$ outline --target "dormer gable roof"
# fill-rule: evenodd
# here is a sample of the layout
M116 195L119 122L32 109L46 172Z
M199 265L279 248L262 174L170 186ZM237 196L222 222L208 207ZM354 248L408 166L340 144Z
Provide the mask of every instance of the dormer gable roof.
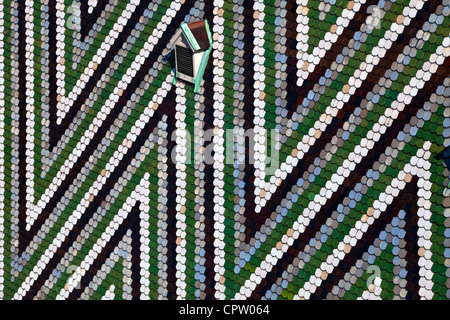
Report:
M173 37L171 41L173 44L179 36L184 35L192 51L203 51L208 50L212 43L211 33L210 35L209 26L207 20L201 20L187 24L183 22L180 27Z

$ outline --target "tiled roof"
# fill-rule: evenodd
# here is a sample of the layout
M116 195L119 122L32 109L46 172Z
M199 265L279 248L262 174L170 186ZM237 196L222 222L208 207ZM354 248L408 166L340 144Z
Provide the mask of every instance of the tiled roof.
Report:
M450 144L450 1L398 0L293 0L175 1L112 0L82 1L80 6L60 0L0 1L0 298L7 299L112 299L303 299L450 299L450 221L449 172L440 153ZM199 93L193 92L193 86L173 79L170 39L183 22L192 23L207 18L211 28L213 47Z

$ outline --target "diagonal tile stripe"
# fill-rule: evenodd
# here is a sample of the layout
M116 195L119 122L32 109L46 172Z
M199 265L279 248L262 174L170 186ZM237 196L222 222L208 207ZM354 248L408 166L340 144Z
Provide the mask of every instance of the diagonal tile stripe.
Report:
M111 0L81 1L81 30L69 30L70 2L56 0L0 2L0 100L0 297L7 299L308 299L369 298L444 299L450 292L445 286L445 264L448 257L444 186L448 182L443 149L447 145L450 66L449 1L389 1L367 0L343 1L291 0L276 1L230 0L119 1ZM191 85L172 78L174 60L170 39L180 24L207 18L214 44L199 94L193 93ZM381 266L375 294L363 287L371 264ZM266 135L273 126L281 133L275 142ZM194 164L188 159L188 145L195 145ZM274 149L280 153L281 165L273 166ZM257 135L249 139L235 136L252 131ZM228 162L229 149L239 158ZM224 133L233 130L233 142ZM381 19L379 27L370 25Z
M308 295L315 292L316 288L320 287L322 280L332 273L334 268L338 266L340 260L344 258L350 246L354 246L355 242L359 240L373 223L392 202L411 179L412 174L416 175L420 178L417 183L419 186L418 196L423 195L425 206L420 208L417 213L420 218L418 234L423 234L422 238L424 241L426 253L421 257L422 261L418 263L424 267L425 261L430 261L431 255L431 244L426 226L431 224L429 220L431 214L429 210L430 205L429 200L431 196L429 178L431 174L425 170L431 165L428 161L430 154L429 150L431 143L427 141L417 154L424 154L424 158L420 158L415 155L412 159L386 189L384 193L380 195L379 200L375 201L373 205L349 233L333 252L317 270L315 275L309 281L309 290L301 289L296 298L308 298ZM431 299L433 294L431 290L432 283L423 276L420 281L421 285L421 296ZM424 270L420 273L424 275ZM429 278L433 277L430 274ZM324 270L325 274L321 271Z
M127 4L126 9L122 11L122 14L109 33L102 45L98 48L97 52L92 59L77 82L77 83L70 94L66 96L63 91L59 94L62 96L57 105L57 124L60 125L62 120L70 109L75 101L77 100L78 96L86 86L93 75L97 67L101 64L102 60L118 38L121 33L124 29L131 17L131 13L135 11L140 4L140 0L131 0L131 2ZM139 57L138 62L141 58L141 55ZM65 72L62 69L61 73Z
M365 60L349 81L350 91L346 92L341 91L315 124L310 130L309 134L302 139L298 144L295 150L297 154L296 156L289 156L286 160L285 165L286 171L278 169L271 178L269 183L265 183L264 181L260 181L260 188L265 190L269 195L267 200L263 201L262 205L255 208L256 212L260 212L262 207L272 194L270 186L274 184L278 186L285 177L283 175L289 174L303 156L320 136L325 130L327 125L331 124L332 119L336 116L339 111L361 85L375 67L380 62L396 40L399 34L393 30L403 30L408 24L402 24L394 23L391 27L391 31L386 32L384 38L379 41L379 45L373 49L371 54L367 56ZM404 10L404 15L414 18L418 11L415 7L409 7ZM422 7L424 2L419 1L418 3L410 4L412 6ZM261 198L258 194L255 201L260 204ZM255 189L255 196L256 194L258 189Z
M41 199L37 201L36 210L30 215L30 219L26 222L29 227L31 225L54 194L54 190L58 188L64 180L69 170L73 168L79 157L81 152L83 152L109 113L112 111L113 107L120 97L120 91L118 88L125 90L136 74L138 69L144 64L144 59L148 57L151 51L153 50L157 32L164 27L155 28L153 32L149 37L146 43L139 53L136 57L133 63L124 75L115 90L111 94L109 98L105 103L102 109L89 127L85 132L72 153L72 156L67 159L57 174ZM175 1L167 14L170 17L171 12L175 11L179 4Z
M385 116L380 118L378 126L375 124L372 134L368 133L366 137L355 149L348 157L332 177L315 197L313 202L304 211L293 225L293 233L290 235L285 234L277 247L272 250L246 283L241 287L240 292L236 295L236 299L240 299L251 294L252 290L248 292L247 288L255 287L273 267L276 263L292 244L306 228L315 215L325 203L344 181L355 167L369 151L374 146L374 142L378 140L383 132L393 124L392 120L396 119L398 115L404 108L406 104L411 102L412 98L417 92L417 88L413 87L413 89L405 90L391 106L392 110L390 108L385 111ZM435 61L435 63L425 63L422 69L418 71L416 76L419 81L423 79L427 82L431 77L432 73L436 72L439 65L442 64L446 65L444 58L450 54L448 48L450 44L450 39L448 36L443 43L430 58L430 61ZM422 88L425 83L422 82Z

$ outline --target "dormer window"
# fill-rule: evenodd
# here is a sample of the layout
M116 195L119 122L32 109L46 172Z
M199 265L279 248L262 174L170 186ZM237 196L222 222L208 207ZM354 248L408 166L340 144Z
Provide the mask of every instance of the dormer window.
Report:
M175 70L175 75L176 79L180 79L194 84L194 92L198 92L209 57L210 52L212 48L212 38L207 20L201 20L189 24L183 23L173 37L171 41L175 51L175 61L176 65Z

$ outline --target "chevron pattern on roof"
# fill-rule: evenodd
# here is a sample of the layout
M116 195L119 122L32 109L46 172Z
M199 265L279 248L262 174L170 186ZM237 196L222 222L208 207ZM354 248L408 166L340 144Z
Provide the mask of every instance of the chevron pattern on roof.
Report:
M440 153L450 145L450 0L213 0L151 0L26 0L0 0L0 299L450 299L450 171ZM213 47L198 94L191 84L173 80L174 57L169 41L182 22L190 23L206 18L212 30Z

